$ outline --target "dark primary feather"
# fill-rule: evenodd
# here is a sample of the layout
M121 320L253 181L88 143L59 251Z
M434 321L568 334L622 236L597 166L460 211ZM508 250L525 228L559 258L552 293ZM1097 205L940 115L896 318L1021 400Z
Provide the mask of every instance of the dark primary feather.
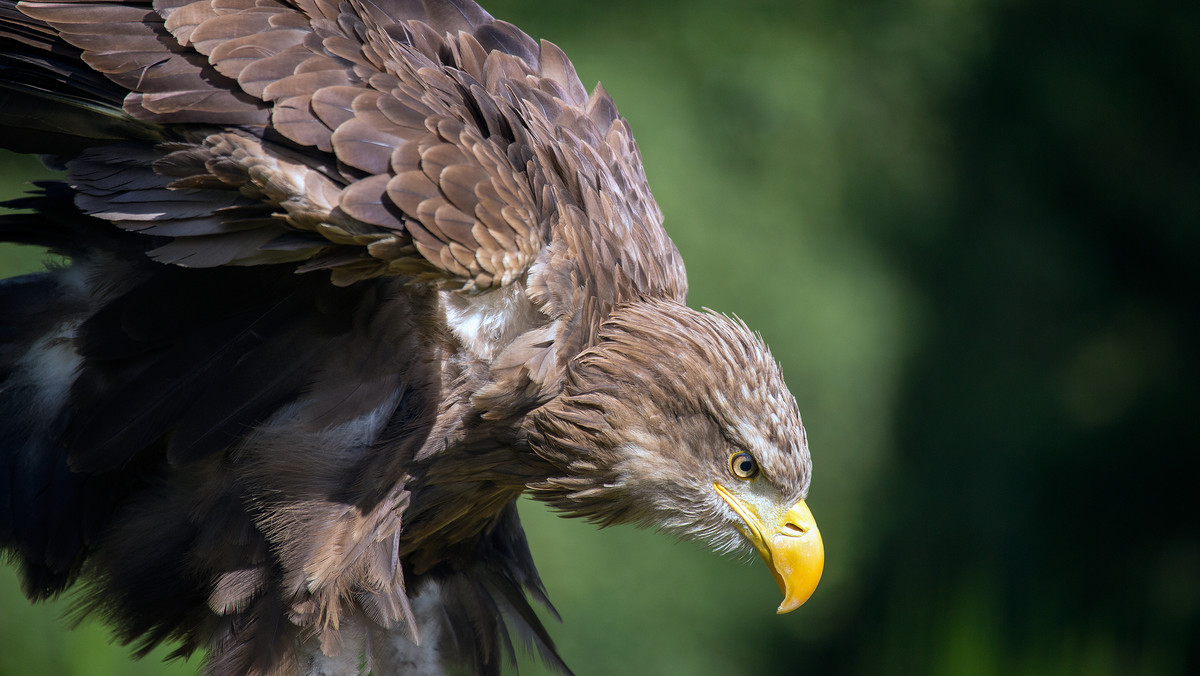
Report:
M184 656L203 649L207 674L435 672L450 666L497 674L521 643L566 672L530 601L548 606L513 503L523 491L600 522L654 523L728 547L738 532L731 512L700 491L738 424L766 431L783 495L806 493L808 458L794 405L764 347L740 323L687 310L685 271L648 188L631 132L602 87L587 93L564 54L464 0L65 0L46 2L0 0L0 120L5 148L42 153L69 175L7 205L21 212L0 217L0 240L41 246L69 258L69 264L0 284L0 545L19 566L30 598L50 597L79 581L78 612L100 614L139 654L168 641ZM629 374L668 386L645 388L663 438L599 395L638 383L597 380L597 360L629 365ZM674 359L733 365L695 383L674 383L687 364L661 359L661 331L700 336L679 342ZM650 480L627 453L633 430L647 453L662 454L679 473ZM760 379L767 396L726 375L745 371ZM709 389L727 391L718 404L704 404Z

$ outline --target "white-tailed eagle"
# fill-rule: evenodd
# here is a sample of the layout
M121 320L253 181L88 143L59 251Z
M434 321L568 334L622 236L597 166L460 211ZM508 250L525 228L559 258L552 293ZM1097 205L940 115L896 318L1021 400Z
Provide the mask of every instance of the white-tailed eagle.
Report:
M305 674L497 672L512 650L511 631L565 671L530 602L546 600L517 517L515 500L523 493L601 525L631 523L706 542L719 552L752 547L763 556L784 592L783 613L809 597L824 565L821 539L806 504L812 464L796 404L763 342L738 320L687 308L684 264L664 230L628 126L602 87L587 92L564 54L465 0L0 0L0 146L41 155L68 174L9 204L20 211L0 218L0 240L47 247L69 263L0 283L0 546L21 569L27 596L38 601L81 582L80 603L139 651L170 642L183 656L202 649L206 674Z

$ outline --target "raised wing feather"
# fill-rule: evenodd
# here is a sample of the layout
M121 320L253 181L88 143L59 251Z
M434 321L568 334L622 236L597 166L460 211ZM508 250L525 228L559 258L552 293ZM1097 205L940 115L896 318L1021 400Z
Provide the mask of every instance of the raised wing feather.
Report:
M123 163L122 182L139 185L139 202L159 208L130 212L124 191L91 185L84 211L127 227L174 238L153 253L159 260L193 267L299 261L302 270L331 269L338 284L385 274L410 275L449 287L479 292L520 279L563 227L583 228L581 236L648 248L644 261L668 260L656 273L677 295L684 286L626 127L602 88L589 97L568 59L552 43L537 43L510 24L494 20L474 3L209 0L116 4L70 1L21 3L21 11L55 29L93 67L129 91L123 107L134 118L166 125L177 142L156 147L156 156ZM123 149L100 148L91 163L72 167L79 182L87 187L95 162L112 165ZM207 221L190 215L188 204L211 204Z

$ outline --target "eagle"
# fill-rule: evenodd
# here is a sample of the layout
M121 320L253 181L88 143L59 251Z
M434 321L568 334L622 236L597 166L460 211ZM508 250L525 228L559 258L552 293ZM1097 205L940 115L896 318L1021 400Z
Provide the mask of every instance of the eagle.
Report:
M822 538L806 505L812 462L797 404L762 339L734 317L688 308L686 271L649 189L630 127L601 85L588 92L564 52L461 0L0 0L0 146L40 156L65 177L39 183L0 217L0 240L45 248L56 256L46 270L0 283L0 547L20 571L25 595L38 602L72 587L80 613L98 616L139 655L165 643L183 657L201 653L206 674L498 673L522 644L569 674L533 606L551 608L517 516L516 500L524 494L601 526L631 524L706 543L718 552L758 551L782 589L781 614L799 607L813 592L823 568Z

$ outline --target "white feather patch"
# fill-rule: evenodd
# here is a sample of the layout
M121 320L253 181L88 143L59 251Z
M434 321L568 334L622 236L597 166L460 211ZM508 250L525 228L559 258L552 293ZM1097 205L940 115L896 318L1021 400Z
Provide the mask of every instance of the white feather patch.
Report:
M472 295L454 291L442 291L442 300L446 315L447 325L465 348L479 359L489 363L518 336L546 321L545 315L541 314L525 292L523 284L515 283L504 287L476 295Z

